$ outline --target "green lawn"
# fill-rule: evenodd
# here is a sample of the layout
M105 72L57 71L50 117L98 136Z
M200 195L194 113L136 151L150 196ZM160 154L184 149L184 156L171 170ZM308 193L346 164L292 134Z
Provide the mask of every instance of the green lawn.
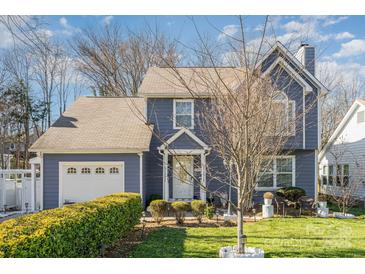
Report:
M256 223L248 223L245 227L248 238L248 245L263 248L265 252L265 257L365 257L365 219L344 220L334 219L324 219L305 217L300 218L277 218L260 221ZM231 245L235 243L235 237L236 229L233 227L226 228L222 227L218 228L212 227L206 228L184 227L179 228L163 227L149 235L145 242L137 246L131 254L131 257L217 257L219 248L223 246Z

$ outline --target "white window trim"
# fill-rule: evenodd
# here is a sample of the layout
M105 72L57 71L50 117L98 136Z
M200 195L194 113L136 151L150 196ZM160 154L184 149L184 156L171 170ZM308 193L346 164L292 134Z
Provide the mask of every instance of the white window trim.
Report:
M194 129L194 100L192 99L174 99L173 102L173 129L178 129L187 128L185 127L177 126L176 123L176 103L179 102L190 102L192 105L191 112L191 127L186 127L189 129Z
M290 186L295 187L296 185L296 179L295 181L296 175L296 166L295 155L289 155L285 156L275 156L274 158L270 157L273 161L273 187L260 187L257 185L256 184L255 190L258 191L274 191L280 188L283 188L277 186L277 165L276 160L279 159L288 159L288 158L292 159L292 185Z

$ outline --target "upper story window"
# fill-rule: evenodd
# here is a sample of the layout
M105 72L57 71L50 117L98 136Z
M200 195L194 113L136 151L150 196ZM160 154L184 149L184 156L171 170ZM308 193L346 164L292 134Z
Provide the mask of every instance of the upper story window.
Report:
M281 92L278 92L274 98L274 104L278 106L274 109L278 111L278 116L282 118L277 123L281 125L276 128L276 130L278 130L280 134L284 132L286 134L290 136L296 135L295 134L295 101L291 100L289 100L287 96L284 92L280 91Z
M180 99L178 100L174 100L173 127L175 129L186 128L193 129L194 127L194 101L191 99Z

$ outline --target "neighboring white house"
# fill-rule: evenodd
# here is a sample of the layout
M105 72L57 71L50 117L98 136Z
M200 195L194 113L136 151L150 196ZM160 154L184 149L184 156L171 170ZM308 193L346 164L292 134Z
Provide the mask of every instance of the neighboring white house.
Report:
M327 144L320 153L319 157L321 181L321 185L320 192L328 194L333 193L333 190L340 179L358 184L357 191L352 195L363 200L365 199L365 100L361 99L357 99L350 108L343 119L330 138Z

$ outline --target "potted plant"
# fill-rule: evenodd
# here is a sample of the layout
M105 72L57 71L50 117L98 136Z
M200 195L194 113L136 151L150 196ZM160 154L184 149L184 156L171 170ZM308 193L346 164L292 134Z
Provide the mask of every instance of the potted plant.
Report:
M318 204L319 208L326 208L327 206L327 199L325 195L319 195L318 198Z
M264 204L266 205L270 205L272 204L272 200L274 196L273 193L269 192L265 192L267 193L264 193L263 198L264 196Z

